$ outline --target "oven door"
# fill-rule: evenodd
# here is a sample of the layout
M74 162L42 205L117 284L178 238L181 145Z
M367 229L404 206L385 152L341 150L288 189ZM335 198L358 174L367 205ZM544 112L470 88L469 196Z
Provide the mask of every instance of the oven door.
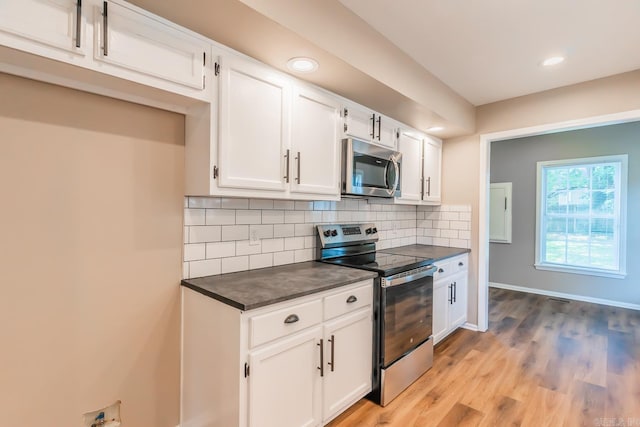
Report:
M386 278L387 285L381 288L381 344L382 368L387 367L424 342L432 335L433 285L433 275L435 267L414 276L407 276L397 279L400 284L394 284L393 279Z
M391 197L400 196L400 169L401 153L375 146L358 140L346 139L343 143L343 194L383 197Z

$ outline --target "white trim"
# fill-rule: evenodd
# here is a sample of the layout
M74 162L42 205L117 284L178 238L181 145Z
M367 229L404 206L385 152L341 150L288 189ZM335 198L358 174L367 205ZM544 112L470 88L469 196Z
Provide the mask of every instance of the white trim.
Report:
M470 322L467 322L460 326L461 328L473 331L479 331L478 325L469 323Z
M493 282L489 282L490 287L514 291L528 293L572 300L616 307L635 310L640 310L640 304L634 304L611 300L578 295L544 290L513 285Z
M542 125L485 134L480 135L479 197L478 204L479 225L478 236L478 282L477 286L478 296L478 329L485 332L488 328L488 297L489 227L489 188L490 154L491 142L529 136L622 123L640 120L640 109L629 111Z

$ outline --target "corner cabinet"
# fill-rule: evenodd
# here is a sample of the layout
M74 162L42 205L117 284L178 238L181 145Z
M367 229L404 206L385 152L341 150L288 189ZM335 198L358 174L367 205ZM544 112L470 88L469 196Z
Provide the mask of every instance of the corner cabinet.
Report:
M467 318L467 298L468 276L468 254L463 254L458 256L442 260L435 263L437 270L434 276L434 296L433 319L433 328L434 344L436 344L466 322Z
M368 280L332 290L244 312L187 288L183 288L181 427L243 426L278 427L319 426L325 424L370 392L372 384L373 282Z
M439 205L441 201L441 175L442 153L442 141L436 138L422 134L416 131L404 129L399 132L398 149L402 154L401 173L401 185L402 195L397 199L397 203L428 205Z

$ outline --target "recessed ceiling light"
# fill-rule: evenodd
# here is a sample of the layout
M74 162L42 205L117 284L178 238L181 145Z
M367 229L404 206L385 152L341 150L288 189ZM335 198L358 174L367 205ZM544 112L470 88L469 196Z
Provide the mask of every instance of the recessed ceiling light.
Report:
M433 132L440 131L444 129L444 127L440 126L434 126L429 128L426 130Z
M564 62L565 58L562 56L553 56L555 57L550 57L544 60L542 63L543 66L548 67L560 64L560 63Z
M287 67L291 70L295 72L302 73L309 73L314 71L318 69L318 62L313 59L305 57L297 57L295 58L291 58L287 63Z

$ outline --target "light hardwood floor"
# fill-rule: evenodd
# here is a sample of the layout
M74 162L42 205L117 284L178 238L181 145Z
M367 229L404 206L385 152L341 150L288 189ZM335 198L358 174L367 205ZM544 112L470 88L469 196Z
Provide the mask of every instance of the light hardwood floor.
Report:
M384 409L363 399L331 423L330 427L416 426L640 426L640 312L581 302L556 300L547 297L491 288L490 293L490 318L489 331L481 333L460 329L435 347L434 367Z

